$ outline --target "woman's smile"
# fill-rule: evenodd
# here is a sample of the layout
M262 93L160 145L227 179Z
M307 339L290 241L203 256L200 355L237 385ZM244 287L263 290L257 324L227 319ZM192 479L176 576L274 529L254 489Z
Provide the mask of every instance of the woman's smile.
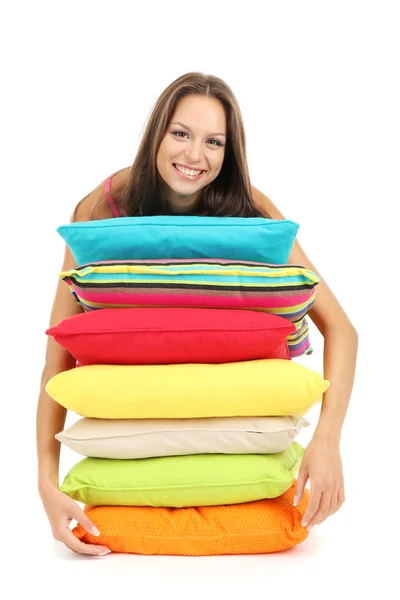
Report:
M199 180L205 171L206 170L193 169L189 169L184 167L178 163L172 163L177 176L185 180L195 181Z

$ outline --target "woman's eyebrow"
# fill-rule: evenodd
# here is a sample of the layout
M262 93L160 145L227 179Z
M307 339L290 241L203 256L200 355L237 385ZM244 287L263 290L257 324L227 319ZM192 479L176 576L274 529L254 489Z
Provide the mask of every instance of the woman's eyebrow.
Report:
M173 122L175 123L171 123L171 125L179 125L183 127L189 131L192 132L192 130L187 126L182 123L178 122ZM207 135L217 135L225 137L227 136L223 133L210 133Z

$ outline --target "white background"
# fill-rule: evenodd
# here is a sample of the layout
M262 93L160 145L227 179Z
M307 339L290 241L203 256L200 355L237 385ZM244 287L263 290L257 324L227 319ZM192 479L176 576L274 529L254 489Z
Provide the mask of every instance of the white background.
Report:
M1 545L7 562L3 586L12 585L11 597L20 592L40 594L41 598L98 597L229 598L333 598L368 592L394 598L398 550L398 429L400 393L397 384L399 288L398 264L400 127L398 2L315 1L281 2L152 2L81 2L10 2L1 9L2 35L1 153L2 345L2 528ZM285 216L300 223L298 240L339 299L359 333L360 345L356 381L343 431L341 447L347 500L339 511L311 532L307 540L292 551L275 555L191 558L118 555L96 558L75 555L53 538L36 489L35 417L49 316L63 255L63 243L55 228L68 221L76 203L116 170L132 164L149 112L163 88L187 71L201 71L219 76L231 86L241 106L246 130L251 182L274 201ZM300 361L315 370L322 370L322 337L311 325L315 354ZM319 406L307 414L313 425L302 432L297 441L307 446L319 417ZM81 457L63 448L60 473L61 478ZM67 426L76 420L76 415L68 415Z

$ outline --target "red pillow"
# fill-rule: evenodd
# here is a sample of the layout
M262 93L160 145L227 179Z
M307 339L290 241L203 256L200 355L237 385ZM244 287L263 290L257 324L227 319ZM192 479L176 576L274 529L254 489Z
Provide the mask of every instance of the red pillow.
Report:
M47 330L46 334L54 337L81 365L100 364L160 364L236 362L264 358L281 358L290 360L286 338L295 330L295 325L282 317L266 313L248 310L196 308L153 308L106 308L76 315L64 320L57 326Z

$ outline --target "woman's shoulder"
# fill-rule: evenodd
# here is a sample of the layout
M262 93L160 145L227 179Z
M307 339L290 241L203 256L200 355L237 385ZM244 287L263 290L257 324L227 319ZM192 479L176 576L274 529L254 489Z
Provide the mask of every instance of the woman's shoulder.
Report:
M252 185L251 184L251 189L252 197L257 209L261 212L265 213L275 220L284 220L286 217L282 214L274 203L264 194L259 190Z
M105 187L107 194L113 196L114 200L118 200L129 179L131 173L132 167L130 166L119 170L110 175L105 181Z
M76 205L71 220L74 221L88 221L93 220L108 219L114 216L109 200L110 196L117 202L125 185L128 180L131 171L131 167L126 167L109 176L105 179Z
M285 220L286 218L272 201L258 189L251 185L251 189L253 200L257 208L260 212L265 213L275 220ZM290 264L301 265L315 271L315 268L305 254L296 237L294 241L287 263Z

